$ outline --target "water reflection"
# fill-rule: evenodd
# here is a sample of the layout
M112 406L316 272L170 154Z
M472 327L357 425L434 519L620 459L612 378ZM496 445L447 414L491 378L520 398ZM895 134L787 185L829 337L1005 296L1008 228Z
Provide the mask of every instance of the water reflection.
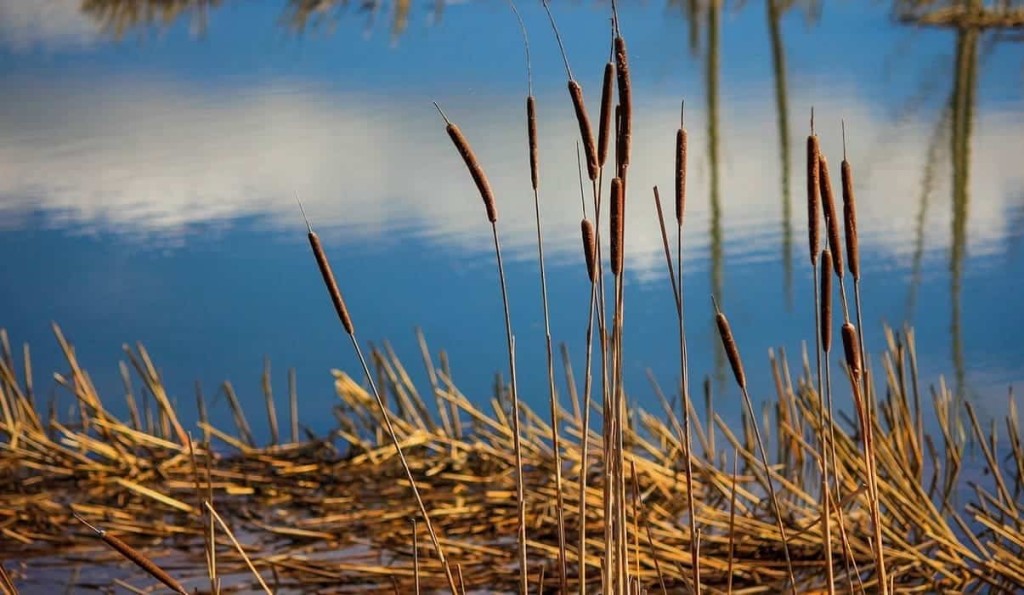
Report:
M955 52L953 56L953 80L948 102L940 117L935 133L928 146L928 155L922 179L917 222L912 281L908 302L912 316L921 277L922 259L926 217L935 182L936 169L942 137L948 133L952 178L951 241L948 267L950 276L952 360L954 365L956 395L966 397L966 371L962 316L963 309L962 300L965 260L968 254L968 223L971 199L971 148L977 102L976 93L978 85L979 45L983 35L996 29L1024 24L1024 9L1014 8L1010 1L989 7L979 0L972 0L935 7L934 3L902 2L900 18L909 24L945 27L955 31ZM992 38L994 44L1000 38Z

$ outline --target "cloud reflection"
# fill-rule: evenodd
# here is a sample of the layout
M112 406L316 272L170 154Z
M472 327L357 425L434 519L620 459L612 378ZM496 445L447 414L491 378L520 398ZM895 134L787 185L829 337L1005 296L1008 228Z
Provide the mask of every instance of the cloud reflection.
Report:
M259 86L211 89L187 84L121 80L102 83L19 81L0 97L0 211L6 226L18 226L26 215L40 210L48 224L77 232L113 232L165 243L180 241L198 226L254 217L281 231L298 231L302 223L292 197L298 191L321 232L354 242L375 241L399 230L434 243L472 251L489 251L489 232L480 202L428 99L343 93L290 80ZM813 97L824 148L834 163L841 159L839 117L847 119L850 157L856 171L862 250L880 253L872 261L906 266L915 250L913 233L933 122L893 123L853 92L833 93L832 103ZM732 264L777 259L781 230L778 192L780 176L775 112L771 102L735 99L769 96L768 86L722 99L720 141L722 212L727 260ZM439 98L476 148L496 190L502 232L512 253L532 257L533 217L525 147L524 102L516 96ZM1024 123L1013 113L989 109L977 115L970 187L969 254L997 252L1010 233L1007 213L1024 186L1024 171L1015 165ZM671 194L673 141L678 114L677 97L657 97L639 101L635 120L627 234L629 266L644 276L664 271L651 188L655 183ZM579 248L578 227L581 214L575 148L578 133L567 98L561 89L539 94L542 205L550 251L556 259L576 259ZM707 259L710 173L704 148L705 114L687 107L692 149L686 239L689 264L703 267ZM926 253L950 247L951 207L937 203L929 211L924 240ZM936 181L935 200L950 196L947 174ZM801 121L791 132L797 156L806 132ZM797 88L790 98L792 106L810 105L811 98ZM795 208L795 230L805 229L803 209ZM798 159L790 176L804 179Z

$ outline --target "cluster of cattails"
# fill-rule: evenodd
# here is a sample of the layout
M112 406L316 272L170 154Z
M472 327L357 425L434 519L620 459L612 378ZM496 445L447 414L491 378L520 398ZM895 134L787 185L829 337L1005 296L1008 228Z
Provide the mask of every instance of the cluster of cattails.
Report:
M846 246L842 245L841 224L827 160L814 133L812 112L811 132L807 140L807 184L808 230L810 260L815 278L814 289L816 321L818 390L822 403L821 430L819 438L822 473L822 522L827 556L830 593L834 592L831 553L829 460L837 496L841 497L836 459L829 356L832 342L832 274L836 276L842 307L841 334L845 364L852 390L862 441L878 588L880 593L888 593L889 587L885 563L874 444L874 406L867 375L861 308L859 255L852 167L846 156L845 137L845 123L843 127L843 158L841 169L843 207L842 212ZM844 251L847 266L854 281L856 324L852 320L847 302L844 280ZM820 227L822 214L826 228L826 248L820 249ZM846 535L842 509L837 507L840 533ZM820 253L821 258L820 269L817 260Z

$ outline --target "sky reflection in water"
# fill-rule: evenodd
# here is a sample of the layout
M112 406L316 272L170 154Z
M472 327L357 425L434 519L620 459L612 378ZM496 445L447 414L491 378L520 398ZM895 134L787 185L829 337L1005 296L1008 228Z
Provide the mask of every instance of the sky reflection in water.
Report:
M504 243L515 259L510 271L523 389L532 405L544 403L543 353L523 115L525 76L520 35L507 8L479 3L446 5L439 21L433 2L362 12L351 5L297 31L295 3L229 4L211 9L204 21L186 12L166 27L124 27L63 2L0 0L0 225L0 248L11 257L0 271L0 306L13 341L33 344L38 371L61 369L47 326L52 319L64 326L100 387L119 395L116 367L121 342L141 339L150 349L180 402L190 403L194 378L210 393L227 377L255 404L262 357L270 356L283 393L285 368L297 366L311 426L325 428L331 366L355 372L309 259L293 194L298 193L328 246L364 339L391 340L413 373L420 368L412 327L422 325L434 349L448 349L458 383L469 395L484 396L504 360L500 309L484 212L430 102L437 99L471 139L497 191ZM666 387L677 373L668 289L650 187L658 183L670 195L674 133L683 97L691 147L685 266L694 371L723 379L710 313L710 293L721 296L754 377L770 388L766 349L784 347L796 367L801 341L812 336L803 193L803 147L810 105L835 174L842 154L839 119L847 121L849 157L856 171L869 338L876 352L882 345L881 323L915 323L924 382L944 376L994 415L1005 410L1005 387L1024 378L1021 316L1004 296L1021 294L1024 193L1021 46L986 35L904 28L893 23L885 7L825 5L818 23L800 7L777 13L769 5L701 12L688 20L677 6L624 5L621 15L630 45L637 99L627 235L630 276L627 381L642 403L653 404L645 377L647 366ZM541 122L542 208L552 275L553 336L581 360L587 296L578 241L580 208L575 147L577 132L550 28L539 6L526 5ZM606 6L555 6L575 71L596 110L600 68L607 56ZM720 409L735 414L735 400L720 399ZM719 381L715 392L734 392Z

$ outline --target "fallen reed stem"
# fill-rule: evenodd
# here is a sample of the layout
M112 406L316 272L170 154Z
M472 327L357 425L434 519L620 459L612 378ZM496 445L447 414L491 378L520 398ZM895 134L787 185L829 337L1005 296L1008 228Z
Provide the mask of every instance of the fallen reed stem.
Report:
M205 506L229 538L252 573L257 579L261 586L268 595L274 594L266 584L239 542L237 540L229 527L213 507L209 501L204 501Z

